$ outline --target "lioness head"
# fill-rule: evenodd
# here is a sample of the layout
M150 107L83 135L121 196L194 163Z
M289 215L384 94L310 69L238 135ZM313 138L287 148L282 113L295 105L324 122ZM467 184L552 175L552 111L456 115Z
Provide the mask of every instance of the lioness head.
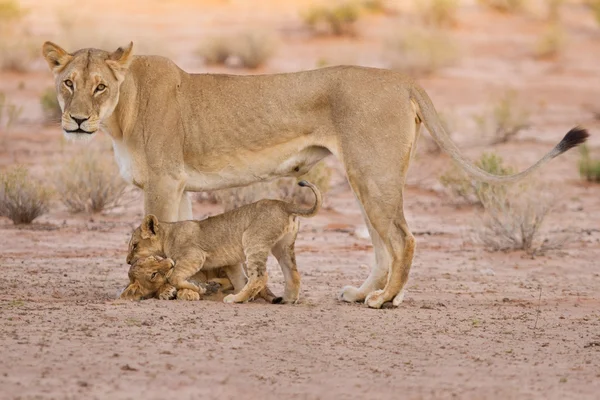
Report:
M149 214L144 219L141 225L135 229L130 240L129 245L128 253L126 261L129 265L133 265L139 260L148 256L163 253L161 233L159 223L155 215Z
M140 260L130 267L129 274L130 283L120 295L120 299L135 300L139 300L152 297L167 283L168 277L174 266L174 261L168 258L164 259L158 256L150 256Z
M124 79L132 58L132 43L125 47L121 47L112 53L95 49L83 49L71 54L52 42L46 42L43 46L42 53L54 75L58 101L62 111L62 126L65 136L69 139L88 139L100 128L100 123L112 114L119 100L119 88Z

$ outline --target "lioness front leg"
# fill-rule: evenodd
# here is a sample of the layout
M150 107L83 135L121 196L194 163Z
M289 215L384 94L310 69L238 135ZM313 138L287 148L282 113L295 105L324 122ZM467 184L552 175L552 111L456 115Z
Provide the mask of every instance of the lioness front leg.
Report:
M187 219L191 213L191 206L188 204L189 200L183 189L185 184L183 179L175 179L170 176L160 176L156 177L152 177L144 187L144 207L146 215L151 214L155 215L160 222L176 222L183 219Z

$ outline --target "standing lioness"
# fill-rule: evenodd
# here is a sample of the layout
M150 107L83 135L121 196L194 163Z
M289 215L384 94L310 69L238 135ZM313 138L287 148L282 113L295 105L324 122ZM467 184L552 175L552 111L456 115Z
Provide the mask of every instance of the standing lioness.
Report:
M315 196L315 202L312 208L305 209L294 204L278 200L263 200L199 221L159 222L154 215L147 215L141 225L133 233L130 241L127 263L134 266L138 261L154 255L167 257L175 262L174 267L167 275L168 282L178 290L187 290L199 293L201 289L187 280L203 269L212 269L238 265L245 262L248 276L248 280L239 293L227 295L223 300L228 303L236 303L245 302L252 299L267 288L267 278L266 264L269 253L273 254L279 263L286 281L282 303L295 303L298 299L300 284L300 277L297 269L294 251L294 246L299 227L297 216L313 217L321 207L322 199L320 191L311 183L302 180L298 185L311 188ZM158 290L162 285L152 285L152 279L146 279L152 276L148 269L140 268L141 274L129 284L144 287L147 293ZM232 278L232 282L237 291L236 284ZM157 265L155 273L161 269Z
M584 129L572 129L556 147L530 168L516 175L498 177L485 172L465 159L445 132L429 96L413 80L397 72L379 69L343 66L296 73L246 76L199 74L187 74L164 56L132 56L132 43L113 52L86 48L71 54L49 41L43 45L43 54L54 74L65 134L71 138L89 138L102 126L112 137L116 159L124 178L143 189L145 212L165 221L192 219L191 206L186 192L212 190L245 185L284 176L302 175L324 157L333 154L342 162L350 184L359 201L373 242L377 264L360 288L346 286L339 295L343 301L365 301L369 307L379 308L386 301L400 302L402 289L407 281L415 247L415 240L408 227L403 212L403 189L408 166L423 123L440 146L466 171L476 179L492 183L514 182L528 175L548 161L585 140L587 133Z

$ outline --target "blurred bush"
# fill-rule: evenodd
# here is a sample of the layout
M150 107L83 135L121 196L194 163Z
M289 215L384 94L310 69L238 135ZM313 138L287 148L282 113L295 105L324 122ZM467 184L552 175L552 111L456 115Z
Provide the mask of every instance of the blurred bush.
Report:
M51 192L49 188L29 176L28 170L23 167L17 167L0 174L0 216L7 217L12 220L14 224L28 224L40 216L47 212L51 196Z
M592 182L600 182L600 159L596 159L592 158L589 148L587 144L580 145L580 158L578 163L580 176L585 179Z

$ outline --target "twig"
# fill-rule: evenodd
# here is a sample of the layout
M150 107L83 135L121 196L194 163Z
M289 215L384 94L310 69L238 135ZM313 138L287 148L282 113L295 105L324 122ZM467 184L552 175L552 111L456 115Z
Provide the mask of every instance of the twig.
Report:
M540 313L541 313L540 309L542 292L542 287L540 284L540 289L538 301L538 304L536 312L536 318L535 323L533 328L534 332L536 330L539 317Z

